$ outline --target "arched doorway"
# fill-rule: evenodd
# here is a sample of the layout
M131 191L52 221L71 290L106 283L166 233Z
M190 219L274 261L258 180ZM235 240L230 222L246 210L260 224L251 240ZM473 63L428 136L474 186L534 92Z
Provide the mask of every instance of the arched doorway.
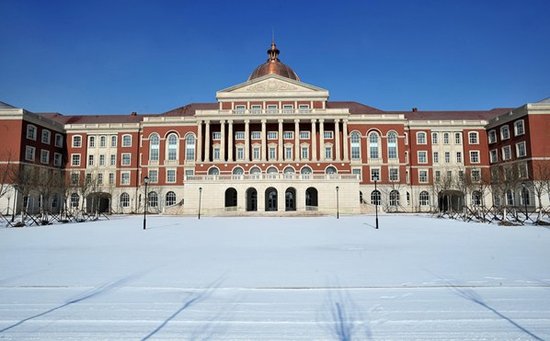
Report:
M246 211L257 211L257 192L255 188L248 188L246 192Z
M237 192L235 188L228 188L225 192L225 208L236 208L237 206Z
M464 198L464 194L462 192L455 190L446 190L439 192L438 198L438 206L440 211L443 212L452 211L457 212L462 211L463 207Z
M306 210L317 210L318 206L318 192L315 188L311 187L306 190L305 197Z
M271 187L265 190L265 210L268 211L277 211L278 207L277 196L277 191L275 188Z
M286 190L285 195L285 211L296 211L296 190L291 187Z

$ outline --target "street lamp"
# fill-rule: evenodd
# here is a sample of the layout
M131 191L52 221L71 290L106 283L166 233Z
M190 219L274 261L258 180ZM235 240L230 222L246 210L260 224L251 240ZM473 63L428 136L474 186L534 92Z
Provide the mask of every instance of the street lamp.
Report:
M14 192L15 190L14 196L14 200L12 213L11 222L14 222L16 209L17 199L18 191L17 186L14 185Z
M146 220L148 201L148 193L147 188L149 181L149 177L147 176L146 175L144 179L145 191L145 196L144 211L143 228L145 231L146 227Z
M336 195L337 211L337 219L339 219L339 186L336 186Z
M380 196L377 190L377 183L378 177L376 176L374 177L375 193L376 197L375 198L375 228L377 229L379 228L378 215L378 204L380 197Z
M522 185L522 194L524 206L526 219L524 220L527 221L528 219L527 202L527 196L528 198L526 184L524 181L521 185Z
M199 197L198 214L198 218L200 221L201 213L201 207L202 191L202 187L199 187Z

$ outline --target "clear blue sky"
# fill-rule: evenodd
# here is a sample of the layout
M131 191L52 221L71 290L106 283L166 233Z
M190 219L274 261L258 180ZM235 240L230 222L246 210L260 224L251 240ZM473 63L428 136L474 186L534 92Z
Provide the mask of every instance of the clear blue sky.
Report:
M489 109L495 107L514 107L550 96L550 0L491 0L313 1L167 1L145 1L123 0L87 1L0 0L0 100L33 111L55 111L67 114L94 114L159 113L193 102L214 102L216 91L245 81L254 68L265 61L273 28L282 62L292 67L304 82L328 89L332 100L353 100L385 110L409 110L412 106L424 110L448 110Z

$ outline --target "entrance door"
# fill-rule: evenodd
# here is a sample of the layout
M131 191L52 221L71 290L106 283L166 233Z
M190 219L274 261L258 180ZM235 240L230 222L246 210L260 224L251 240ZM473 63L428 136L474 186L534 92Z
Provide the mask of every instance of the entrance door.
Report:
M296 192L294 188L288 188L285 193L285 210L288 211L296 211L296 199L295 201Z
M246 210L249 211L257 211L257 193L256 189L252 188L248 188L246 192L246 199L247 197L246 204Z
M265 210L268 211L277 211L278 207L277 196L277 190L271 187L266 190L265 195Z

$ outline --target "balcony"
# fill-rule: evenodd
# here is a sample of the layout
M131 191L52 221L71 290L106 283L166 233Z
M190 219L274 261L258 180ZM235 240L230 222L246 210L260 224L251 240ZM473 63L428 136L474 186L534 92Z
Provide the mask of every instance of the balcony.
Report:
M202 182L206 181L219 182L252 181L263 181L267 182L275 180L289 181L317 181L315 182L330 180L347 180L345 181L355 180L359 181L359 175L355 174L303 174L281 173L260 173L258 174L226 175L198 175L188 176L186 181L197 181Z

